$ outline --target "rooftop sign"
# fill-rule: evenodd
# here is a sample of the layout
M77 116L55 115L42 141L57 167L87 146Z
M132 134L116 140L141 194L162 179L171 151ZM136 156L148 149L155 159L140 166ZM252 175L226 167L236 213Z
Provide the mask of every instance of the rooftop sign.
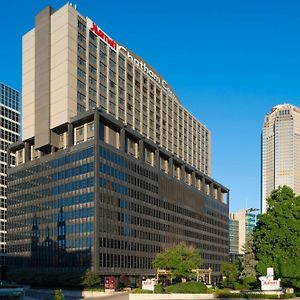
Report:
M168 93L168 95L177 100L177 98L174 93L169 86L166 80L160 78L160 76L158 75L153 71L151 69L144 61L140 60L128 51L125 47L120 45L106 34L103 30L96 25L92 20L87 17L86 19L87 23L87 28L94 33L113 50L118 53L121 50L126 53L127 59L131 61L135 65L145 73L151 77L154 81L161 85L164 90Z

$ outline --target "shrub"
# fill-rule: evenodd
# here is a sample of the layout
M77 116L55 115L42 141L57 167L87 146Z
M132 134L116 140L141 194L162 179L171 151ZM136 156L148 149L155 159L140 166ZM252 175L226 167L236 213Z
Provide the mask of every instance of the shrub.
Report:
M235 284L234 282L234 286L233 284L235 290L247 290L249 289L249 285L247 284L241 284L237 282Z
M100 285L101 281L101 280L100 276L96 273L90 270L86 270L85 274L82 276L81 281L82 279L81 284L85 287L95 287Z
M162 294L164 291L164 289L162 285L155 285L154 290L154 292L158 294Z
M149 294L153 293L153 292L149 290L145 290L141 288L137 288L133 290L132 293L137 294Z
M251 293L219 293L218 296L218 298L236 298L261 299L278 299L278 295L276 294L269 294ZM294 294L284 294L280 295L281 300L282 299L286 299L293 298L294 296Z
M55 290L54 293L54 300L64 300L64 295L62 291L63 290Z
M194 294L201 293L207 293L207 288L203 283L199 282L187 282L185 283L181 283L169 286L165 289L167 291L165 292L172 293Z
M282 294L281 297L281 299L288 299L296 297L295 296L295 294Z

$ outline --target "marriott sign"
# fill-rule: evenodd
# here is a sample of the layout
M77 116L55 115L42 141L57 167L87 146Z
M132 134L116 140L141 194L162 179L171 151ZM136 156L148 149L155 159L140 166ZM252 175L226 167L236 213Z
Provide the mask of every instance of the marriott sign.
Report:
M89 18L86 18L87 22L87 28L93 32L104 42L113 50L118 53L121 51L127 56L127 59L132 61L134 65L135 65L159 84L160 84L165 91L173 98L177 99L176 96L169 86L166 80L163 79L153 71L152 70L144 61L137 58L129 51L123 46L118 44L118 43L111 38Z

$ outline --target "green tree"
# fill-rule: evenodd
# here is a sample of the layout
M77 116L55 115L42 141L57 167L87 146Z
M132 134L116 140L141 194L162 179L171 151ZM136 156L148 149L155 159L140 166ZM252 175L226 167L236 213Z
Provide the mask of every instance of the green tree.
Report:
M64 295L61 289L57 290L55 290L54 293L54 300L64 300Z
M85 287L92 287L99 286L101 280L100 276L96 273L88 269L85 273L81 278L81 284Z
M247 239L245 245L243 246L243 250L244 254L240 258L241 272L239 277L243 282L246 285L252 284L252 283L256 282L256 275L257 277L256 268L257 262L255 258L253 237L252 233L247 236Z
M222 285L227 288L234 288L235 284L238 280L239 273L240 273L239 269L238 262L226 262L221 265L221 272L223 277L222 281Z
M170 272L169 278L172 280L177 277L185 278L195 276L195 273L191 272L194 269L200 268L202 264L202 259L199 252L194 247L188 246L182 242L176 246L156 255L152 263L154 268L159 269L164 269Z
M268 199L268 208L267 213L260 215L258 223L253 234L255 254L258 262L256 268L259 275L266 275L267 267L274 267L275 276L282 279L283 285L300 288L300 198L296 197L292 189L284 185L273 191L271 195Z

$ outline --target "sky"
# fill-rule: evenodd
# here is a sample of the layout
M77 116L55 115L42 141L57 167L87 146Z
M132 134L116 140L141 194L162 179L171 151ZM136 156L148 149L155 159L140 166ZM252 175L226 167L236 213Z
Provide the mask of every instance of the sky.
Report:
M251 207L260 208L261 130L265 114L271 111L272 107L283 102L300 106L300 1L296 0L205 0L153 0L149 1L133 0L98 1L94 0L78 0L72 2L81 14L89 17L111 37L138 55L162 75L170 84L184 106L201 122L209 128L212 138L212 177L230 189L230 210L235 211ZM56 10L67 2L56 0L23 1L19 0L13 1L0 0L0 81L21 91L21 49L22 35L34 27L34 16L47 5L51 5Z

